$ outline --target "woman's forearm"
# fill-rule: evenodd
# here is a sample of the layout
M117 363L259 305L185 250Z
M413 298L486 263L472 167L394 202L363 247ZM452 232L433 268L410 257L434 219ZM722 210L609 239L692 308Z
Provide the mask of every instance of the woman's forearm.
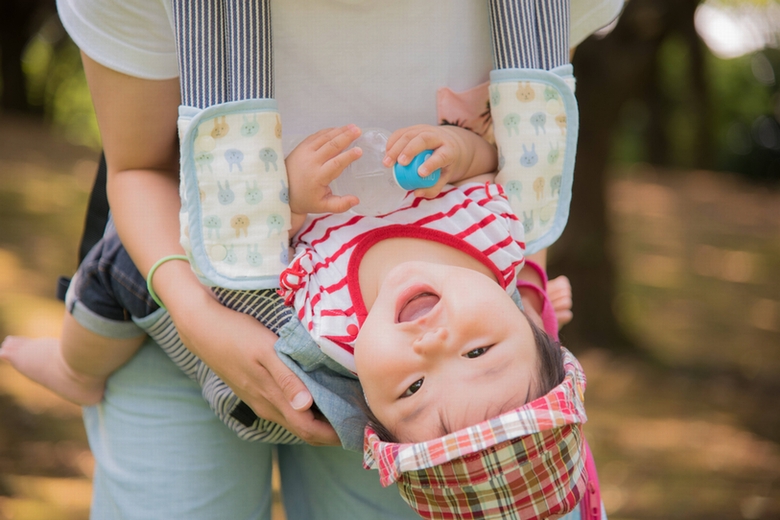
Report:
M82 58L100 130L108 168L108 197L114 220L123 243L139 269L145 275L156 260L163 256L180 253L178 222L179 197L178 192L178 142L176 125L179 101L178 79L152 81L128 76L101 65L82 53Z
M166 256L184 253L179 243L178 142L176 125L180 98L178 79L154 81L131 77L105 67L83 54L83 61L100 129L108 167L107 193L115 225L125 247L141 273L146 276L154 263ZM192 312L193 302L207 301L208 291L198 281L185 262L169 262L162 265L155 274L154 288L184 333L191 321L182 319L183 307ZM194 347L202 342L196 341L187 346Z

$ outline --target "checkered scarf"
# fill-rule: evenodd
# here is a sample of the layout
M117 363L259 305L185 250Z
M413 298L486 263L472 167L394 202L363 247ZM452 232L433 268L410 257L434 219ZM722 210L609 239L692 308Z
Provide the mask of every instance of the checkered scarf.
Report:
M585 376L576 358L564 348L565 379L549 393L517 409L437 439L415 444L383 443L371 428L366 428L364 446L364 464L366 468L379 470L381 483L386 487L396 481L402 496L422 517L431 519L478 518L498 518L535 519L568 512L576 506L584 492L587 479L583 449L582 425L587 419L584 408Z

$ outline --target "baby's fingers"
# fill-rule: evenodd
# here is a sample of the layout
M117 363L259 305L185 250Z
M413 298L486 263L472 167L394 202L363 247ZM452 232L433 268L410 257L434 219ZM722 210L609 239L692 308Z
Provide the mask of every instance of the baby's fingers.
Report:
M571 301L572 297L572 288L569 280L566 276L562 275L548 281L547 287L546 291L550 300L553 301L560 299Z
M343 152L361 134L361 130L356 126L352 124L333 129L320 135L313 143L316 153L320 155L323 161L333 157Z
M362 150L356 147L345 151L328 160L324 165L323 172L323 184L329 184L342 173L345 168L362 156Z
M572 307L573 308L572 288L569 279L565 276L560 276L549 280L547 287L547 295L554 310L560 327L572 321L573 317Z
M322 212L329 213L342 213L347 211L359 203L359 199L353 195L347 195L341 196L331 195L322 200L323 208Z
M386 154L383 163L386 167L390 167L397 162L405 166L409 164L415 155L424 150L425 140L420 138L420 134L427 131L427 125L419 125L397 131L392 134L388 140Z
M414 190L415 197L430 199L435 198L442 190L447 183L446 177L441 176L439 180L433 186L426 188L421 188Z
M435 149L432 154L428 156L424 162L420 166L417 171L418 175L425 177L438 169L443 169L442 174L444 174L444 170L452 164L454 159L452 151L447 146L442 146ZM446 174L442 176L447 178Z
M415 157L432 149L433 153L428 153L426 159L418 168L416 173L422 177L426 177L436 170L446 168L453 164L455 156L453 149L440 141L437 137L425 136L422 134L411 140L398 156L398 163L402 165L407 165L413 161Z
M569 310L564 311L556 311L556 318L558 325L559 329L573 320L573 312Z

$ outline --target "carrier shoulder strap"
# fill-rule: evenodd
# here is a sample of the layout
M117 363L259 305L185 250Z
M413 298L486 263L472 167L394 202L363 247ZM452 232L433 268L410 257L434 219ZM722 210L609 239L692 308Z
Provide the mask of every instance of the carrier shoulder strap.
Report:
M178 49L182 104L178 113L181 156L180 189L182 208L180 215L181 242L197 275L204 284L240 290L277 288L279 276L288 261L288 231L290 227L289 193L281 139L281 119L274 99L273 58L269 0L173 0L174 24Z

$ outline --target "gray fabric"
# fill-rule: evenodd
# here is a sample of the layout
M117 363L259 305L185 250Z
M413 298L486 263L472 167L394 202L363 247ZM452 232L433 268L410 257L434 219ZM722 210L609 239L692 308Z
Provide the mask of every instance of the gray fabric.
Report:
M359 403L364 399L361 385L355 376L322 352L298 319L294 318L278 331L280 338L275 345L276 350L282 360L304 383L312 395L314 402L336 431L345 449L362 452L363 442L363 431L367 422L367 418Z

